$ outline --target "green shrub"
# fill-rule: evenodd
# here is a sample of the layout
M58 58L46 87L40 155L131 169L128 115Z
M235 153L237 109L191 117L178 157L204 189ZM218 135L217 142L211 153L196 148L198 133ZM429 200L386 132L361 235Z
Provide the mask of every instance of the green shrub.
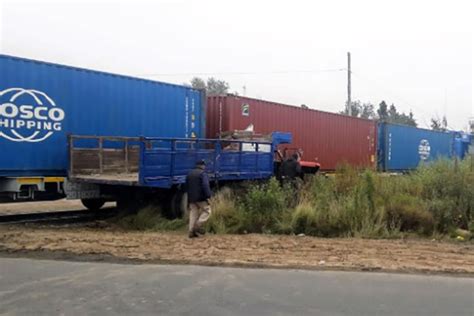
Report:
M222 188L211 200L211 205L212 213L207 224L208 230L219 234L232 233L240 233L243 229L243 212L239 208L236 202L236 198L233 192L230 188Z
M178 219L170 220L165 218L161 215L161 211L158 207L151 205L145 207L140 210L135 214L128 214L124 213L120 214L111 220L115 224L124 229L144 231L149 230L155 231L168 230L176 230L183 229L186 225L186 221L182 219Z
M326 237L347 236L370 237L374 238L399 236L401 232L412 232L424 235L432 233L436 235L450 235L458 229L474 231L473 211L474 207L474 174L470 162L464 161L457 164L450 161L441 160L431 164L421 166L415 171L405 175L392 176L367 170L363 171L346 165L340 165L333 176L316 175L299 187L288 185L281 187L276 179L261 183L240 184L234 189L224 188L211 199L212 214L208 224L208 230L217 233L259 233L302 234ZM117 221L121 226L141 230L181 229L185 227L185 220L168 221L161 217L157 208L148 207L141 210L135 215L122 216Z
M387 217L389 222L398 222L402 231L418 231L424 234L430 233L433 231L434 221L433 215L427 210L424 202L416 197L405 194L398 194L393 196L388 202L386 207Z
M298 234L302 233L310 235L316 233L313 231L318 222L318 218L314 208L311 204L306 202L298 205L294 211L290 213L291 217L289 218L290 222L290 226L293 233Z
M428 166L420 167L417 171L414 176L420 179L423 183L423 187L422 198L428 202L429 207L435 218L437 229L443 232L447 232L450 228L457 227L467 229L474 209L474 172L470 170L470 165L468 161L463 161L456 166L452 161L441 160Z
M468 230L474 235L474 221L471 221L468 226Z
M338 165L335 173L334 180L335 180L334 185L336 194L346 194L351 191L358 181L358 170L346 163Z
M276 179L272 178L267 183L259 184L254 184L250 186L248 192L240 200L244 222L243 224L247 232L258 233L269 233L278 229L277 224L282 218L283 214L287 207L286 202L286 195Z

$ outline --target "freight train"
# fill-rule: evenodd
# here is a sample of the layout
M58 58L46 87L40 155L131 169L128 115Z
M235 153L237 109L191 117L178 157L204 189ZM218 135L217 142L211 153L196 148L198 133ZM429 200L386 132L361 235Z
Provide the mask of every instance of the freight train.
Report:
M421 164L441 158L449 159L456 157L463 159L468 152L472 142L472 135L460 132L447 131L443 132L359 118L316 110L234 95L208 97L206 113L206 133L208 137L218 137L223 131L244 129L250 124L257 133L268 133L276 129L292 133L293 141L292 146L303 149L303 161L315 161L319 163L321 171L334 171L338 165L345 163L355 166L375 169L388 172L402 172L412 170Z
M233 95L206 97L204 92L188 87L4 55L0 55L0 193L14 200L27 200L47 195L55 197L67 194L69 198L81 198L89 208L98 208L104 199L117 199L133 193L159 192L179 204L179 186L196 159L204 158L211 162L208 168L214 180L231 181L254 179L266 179L274 175L275 163L284 158L286 150L298 150L302 156L302 165L311 170L333 171L341 163L386 171L405 171L438 158L464 157L472 146L472 135L453 132L439 132L363 119ZM245 129L252 125L255 134L268 136L246 140L222 139L222 133ZM274 152L281 154L275 158Z

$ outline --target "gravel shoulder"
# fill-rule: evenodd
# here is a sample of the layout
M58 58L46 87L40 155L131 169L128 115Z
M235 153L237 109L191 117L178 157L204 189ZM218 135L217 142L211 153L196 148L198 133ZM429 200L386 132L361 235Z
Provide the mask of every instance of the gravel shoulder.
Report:
M0 226L0 256L25 256L45 258L100 261L149 263L175 263L205 265L334 270L380 271L413 273L474 275L474 245L470 243L454 243L424 240L398 240L336 239L275 235L207 235L201 238L190 240L181 232L135 232L123 231L109 226L85 227L44 227L12 226Z

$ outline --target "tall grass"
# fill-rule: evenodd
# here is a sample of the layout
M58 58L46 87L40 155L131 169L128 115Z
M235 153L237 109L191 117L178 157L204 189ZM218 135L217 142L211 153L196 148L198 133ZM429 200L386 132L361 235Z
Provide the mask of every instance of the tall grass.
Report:
M399 236L401 232L411 232L419 235L448 234L458 228L466 229L474 227L472 216L474 205L474 173L468 160L457 164L451 161L441 160L432 164L421 167L409 174L396 176L377 173L370 170L359 170L343 164L332 177L315 176L297 192L290 186L280 187L275 179L265 184L251 184L244 195L234 196L231 191L219 194L214 198L210 229L219 233L239 233L243 232L301 234L329 237L342 236L377 237L388 237Z
M150 205L139 210L136 214L122 213L111 219L109 221L122 228L127 230L152 231L166 231L183 230L186 226L186 221L183 219L178 219L170 220L163 217L160 208Z
M218 234L235 233L258 233L301 234L325 237L360 237L383 238L396 237L406 232L417 234L421 236L435 236L458 233L460 229L474 231L473 211L474 207L474 172L470 161L457 162L442 160L421 167L409 174L403 175L387 175L368 170L355 169L347 165L340 166L332 176L316 175L300 186L286 185L282 187L275 178L263 183L240 184L237 188L222 188L211 200L212 214L207 224L207 230ZM142 230L170 230L185 229L187 219L168 220L164 219L157 208L149 206L140 210L137 214L117 217L115 221L121 227Z
M212 198L211 203L212 214L207 224L207 228L212 232L220 234L231 233L239 233L243 232L244 224L244 214L236 201L236 196L233 190L227 187L224 187Z

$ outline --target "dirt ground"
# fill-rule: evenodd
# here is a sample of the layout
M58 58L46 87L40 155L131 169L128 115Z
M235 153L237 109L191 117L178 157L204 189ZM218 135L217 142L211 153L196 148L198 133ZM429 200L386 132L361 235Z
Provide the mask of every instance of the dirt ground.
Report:
M84 210L86 209L82 204L80 200L72 200L60 199L62 200L50 201L43 201L21 202L4 203L0 203L0 215L20 214L31 213L49 212L62 211ZM111 207L115 206L115 202L109 202L103 207Z
M71 256L92 258L96 260L179 263L211 265L316 269L386 271L416 273L457 273L474 275L474 245L470 243L453 243L425 240L377 240L355 239L325 239L309 237L262 235L251 234L247 235L207 235L198 239L189 240L183 233L127 232L109 226L104 223L95 223L92 227L0 226L0 255L9 255L48 254L54 258L54 254L65 254Z

